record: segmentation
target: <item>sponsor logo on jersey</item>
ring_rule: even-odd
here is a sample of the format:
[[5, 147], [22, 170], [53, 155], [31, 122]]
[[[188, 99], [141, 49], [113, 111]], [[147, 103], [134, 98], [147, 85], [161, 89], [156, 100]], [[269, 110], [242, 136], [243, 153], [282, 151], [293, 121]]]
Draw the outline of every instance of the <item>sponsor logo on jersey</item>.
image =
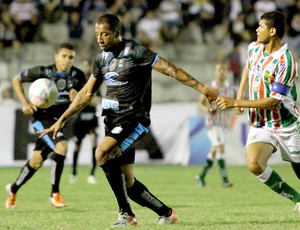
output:
[[107, 85], [124, 85], [128, 83], [127, 81], [124, 82], [115, 80], [114, 78], [119, 76], [118, 73], [114, 72], [107, 72], [104, 76], [104, 78], [106, 82]]

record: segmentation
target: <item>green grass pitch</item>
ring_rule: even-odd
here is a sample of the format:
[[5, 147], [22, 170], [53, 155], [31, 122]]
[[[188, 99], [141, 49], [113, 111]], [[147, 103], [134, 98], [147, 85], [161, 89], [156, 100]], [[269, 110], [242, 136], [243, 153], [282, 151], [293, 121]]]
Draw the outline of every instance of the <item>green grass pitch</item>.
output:
[[[228, 166], [229, 179], [234, 183], [233, 188], [223, 189], [217, 166], [213, 167], [206, 178], [207, 184], [206, 188], [200, 188], [193, 178], [200, 171], [200, 166], [141, 165], [136, 165], [135, 171], [136, 177], [146, 185], [161, 200], [175, 209], [179, 216], [178, 224], [167, 226], [157, 226], [155, 222], [157, 215], [153, 212], [132, 202], [132, 207], [136, 215], [138, 222], [136, 229], [197, 229], [226, 230], [231, 229], [254, 230], [300, 229], [300, 214], [293, 213], [294, 204], [275, 193], [262, 184], [243, 166]], [[49, 230], [84, 230], [109, 229], [111, 224], [116, 220], [118, 213], [117, 204], [101, 169], [97, 169], [98, 184], [94, 185], [86, 184], [86, 178], [89, 170], [87, 166], [78, 167], [78, 183], [71, 185], [68, 181], [71, 169], [68, 165], [64, 170], [61, 185], [61, 192], [68, 207], [64, 209], [56, 209], [49, 205], [50, 185], [50, 167], [45, 167], [40, 169], [32, 179], [18, 191], [16, 207], [12, 210], [7, 210], [3, 207], [6, 196], [4, 187], [8, 183], [13, 182], [19, 173], [20, 168], [0, 168], [0, 197], [2, 204], [0, 211], [0, 229], [19, 230], [38, 230], [42, 229]], [[285, 164], [272, 166], [286, 181], [300, 191], [300, 182], [293, 173], [289, 164]]]

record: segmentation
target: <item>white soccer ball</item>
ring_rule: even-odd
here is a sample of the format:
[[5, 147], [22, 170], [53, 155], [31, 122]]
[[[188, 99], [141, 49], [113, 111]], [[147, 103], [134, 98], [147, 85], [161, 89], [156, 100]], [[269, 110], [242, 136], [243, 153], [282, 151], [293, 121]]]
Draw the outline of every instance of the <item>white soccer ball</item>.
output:
[[52, 80], [45, 78], [41, 78], [36, 80], [30, 85], [29, 90], [29, 98], [31, 103], [39, 108], [45, 109], [55, 104], [56, 100], [58, 96], [58, 90], [55, 84]]

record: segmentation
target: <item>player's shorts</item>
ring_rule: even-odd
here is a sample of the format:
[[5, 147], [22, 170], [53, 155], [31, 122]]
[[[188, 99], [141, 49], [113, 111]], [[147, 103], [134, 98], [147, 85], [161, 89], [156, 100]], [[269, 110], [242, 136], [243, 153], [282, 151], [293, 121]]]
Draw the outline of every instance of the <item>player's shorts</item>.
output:
[[286, 161], [296, 163], [300, 163], [300, 134], [298, 129], [296, 125], [294, 126], [296, 127], [285, 132], [283, 128], [279, 131], [274, 132], [274, 131], [262, 128], [251, 127], [249, 131], [248, 138], [247, 137], [246, 147], [250, 145], [250, 144], [262, 142], [264, 143], [268, 143], [274, 146], [274, 152], [277, 151], [277, 147], [278, 145], [281, 153], [281, 155], [282, 159]]
[[135, 144], [145, 136], [148, 131], [148, 128], [147, 128], [140, 123], [138, 122], [134, 122], [129, 120], [127, 121], [119, 122], [118, 124], [113, 127], [110, 128], [106, 126], [105, 131], [107, 136], [113, 137], [113, 138], [117, 140], [121, 149], [123, 153], [127, 150], [135, 146]]
[[[65, 138], [62, 132], [58, 132], [57, 137], [58, 138], [53, 139], [52, 137], [52, 133], [44, 135], [42, 138], [38, 138], [35, 144], [35, 146], [34, 150], [38, 150], [42, 151], [43, 160], [44, 159], [46, 159], [50, 152], [51, 153], [53, 151], [56, 144], [57, 143], [63, 140], [65, 140]], [[33, 127], [35, 131], [40, 131], [50, 127], [51, 126], [55, 123], [55, 120], [51, 119], [43, 119], [42, 121], [38, 120], [33, 121], [32, 124]]]
[[96, 133], [96, 129], [98, 128], [98, 118], [95, 114], [91, 114], [89, 118], [90, 119], [84, 119], [84, 116], [88, 117], [86, 116], [89, 114], [85, 113], [81, 113], [78, 118], [77, 118], [73, 124], [73, 134], [77, 139], [79, 141], [83, 140], [83, 139], [87, 134], [92, 133]]
[[217, 126], [215, 126], [213, 127], [208, 129], [207, 134], [211, 142], [212, 147], [218, 146], [221, 145], [225, 145], [227, 137], [227, 132], [228, 132], [226, 128]]

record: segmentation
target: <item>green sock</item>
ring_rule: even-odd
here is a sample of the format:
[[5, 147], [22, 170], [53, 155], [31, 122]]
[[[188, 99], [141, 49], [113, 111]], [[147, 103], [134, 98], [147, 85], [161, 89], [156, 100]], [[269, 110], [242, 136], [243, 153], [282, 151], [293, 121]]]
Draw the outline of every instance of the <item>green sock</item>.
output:
[[262, 174], [258, 176], [259, 180], [261, 181], [274, 191], [279, 194], [283, 196], [285, 198], [290, 200], [295, 203], [299, 202], [300, 200], [300, 194], [293, 188], [284, 181], [283, 180], [275, 171], [268, 167]]
[[223, 181], [224, 183], [228, 183], [229, 182], [228, 180], [226, 167], [225, 160], [223, 159], [218, 159], [217, 161], [219, 168], [220, 173]]
[[212, 166], [213, 165], [213, 161], [211, 159], [207, 159], [205, 164], [204, 165], [203, 169], [200, 175], [198, 175], [202, 178], [204, 178], [206, 175], [208, 171]]

